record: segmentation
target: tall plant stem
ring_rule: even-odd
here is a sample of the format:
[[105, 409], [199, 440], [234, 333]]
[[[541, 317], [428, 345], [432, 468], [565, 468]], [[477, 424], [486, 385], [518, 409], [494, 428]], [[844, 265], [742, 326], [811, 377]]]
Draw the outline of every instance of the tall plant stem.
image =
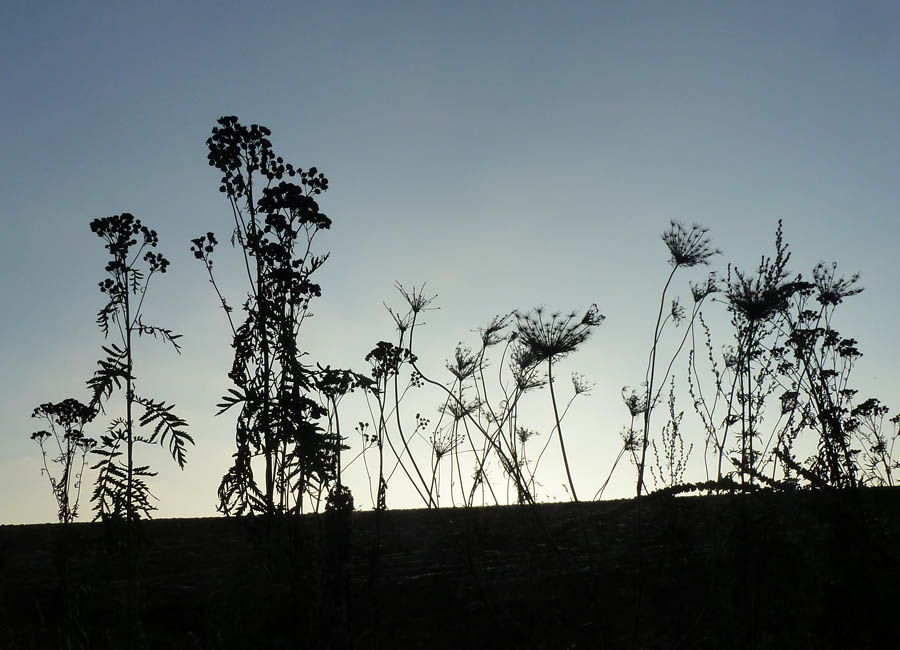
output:
[[654, 331], [654, 337], [649, 362], [647, 384], [647, 406], [644, 416], [644, 429], [642, 439], [641, 459], [638, 469], [638, 478], [636, 490], [638, 498], [642, 493], [644, 482], [644, 475], [646, 460], [646, 453], [649, 442], [651, 412], [653, 408], [652, 398], [653, 394], [656, 358], [666, 294], [679, 265], [675, 264], [668, 278], [661, 295], [658, 316]]
[[[746, 450], [745, 454], [744, 465], [754, 469], [753, 450], [754, 420], [753, 413], [753, 382], [752, 367], [751, 363], [752, 359], [752, 347], [754, 343], [755, 334], [753, 325], [751, 326], [750, 343], [751, 347], [747, 362], [747, 396], [745, 400], [747, 407], [747, 429], [745, 432], [745, 446]], [[753, 479], [753, 473], [751, 471], [749, 480], [752, 485]], [[744, 475], [744, 470], [742, 467], [742, 480]]]
[[[459, 457], [458, 441], [459, 431], [459, 424], [460, 420], [454, 418], [452, 429], [452, 441], [453, 445], [451, 449], [456, 462], [457, 473], [459, 480], [459, 488], [463, 505], [466, 505], [466, 495], [465, 490]], [[463, 400], [462, 385], [461, 379], [458, 386], [458, 400], [461, 404]], [[453, 501], [453, 493], [451, 484], [451, 503]], [[452, 484], [452, 465], [451, 467], [451, 482]]]
[[[414, 455], [410, 452], [407, 439], [404, 434], [402, 424], [400, 413], [400, 400], [398, 380], [396, 373], [393, 378], [394, 388], [394, 409], [395, 419], [400, 437], [403, 444], [403, 450], [410, 460], [414, 470], [419, 479], [420, 483], [427, 489], [427, 499], [426, 503], [427, 507], [437, 507], [432, 490], [433, 484], [429, 487], [415, 459]], [[398, 455], [398, 461], [412, 482], [412, 477], [403, 464], [402, 457]]]
[[548, 380], [556, 425], [557, 432], [567, 477], [572, 494], [573, 501], [577, 502], [578, 500], [568, 461], [563, 435], [561, 428], [561, 422], [558, 410], [557, 401], [555, 396], [553, 375], [552, 374], [552, 357], [548, 359]]
[[[271, 429], [270, 359], [269, 338], [267, 328], [267, 310], [264, 262], [261, 258], [259, 251], [255, 251], [256, 273], [256, 298], [258, 314], [257, 329], [262, 357], [263, 375], [262, 405], [260, 413], [260, 425], [264, 438], [265, 476], [265, 505], [267, 514], [274, 514], [276, 510], [274, 491], [275, 487], [276, 456], [278, 452], [276, 438]], [[248, 239], [252, 239], [254, 247], [258, 246], [258, 235], [259, 227], [253, 193], [253, 176], [248, 168], [247, 181], [247, 203], [249, 215]], [[299, 491], [302, 495], [302, 485]], [[251, 281], [251, 293], [253, 288]]]
[[340, 428], [338, 409], [338, 403], [336, 398], [331, 399], [334, 417], [335, 429], [335, 453], [336, 475], [336, 483], [339, 488], [342, 486], [342, 476], [341, 447], [343, 441]]
[[[495, 452], [504, 464], [512, 469], [517, 487], [523, 495], [528, 504], [534, 505], [534, 498], [527, 487], [527, 483], [520, 469], [514, 466], [510, 459], [510, 455], [504, 451], [501, 443], [503, 439], [500, 433], [502, 429], [502, 424], [497, 425], [498, 434], [491, 434], [475, 419], [471, 413], [466, 413], [465, 417], [482, 435], [487, 443]], [[454, 400], [458, 407], [464, 410], [462, 403], [457, 399], [456, 394], [441, 383], [432, 379], [423, 373], [413, 361], [410, 365], [416, 370], [425, 382], [444, 391], [448, 398]], [[478, 470], [482, 472], [487, 453], [481, 459]], [[514, 406], [521, 394], [519, 390], [512, 401]]]
[[126, 357], [126, 431], [127, 457], [126, 498], [126, 515], [129, 526], [135, 520], [132, 499], [133, 471], [133, 416], [132, 411], [134, 395], [133, 388], [133, 378], [132, 374], [133, 364], [131, 334], [132, 336], [132, 327], [130, 317], [130, 295], [128, 287], [128, 273], [127, 268], [124, 272], [124, 317], [125, 325], [124, 329]]
[[127, 266], [123, 272], [124, 302], [124, 328], [126, 359], [126, 426], [127, 442], [126, 497], [126, 529], [125, 536], [128, 571], [127, 611], [129, 630], [129, 647], [133, 647], [139, 632], [140, 622], [138, 612], [137, 574], [134, 529], [136, 518], [132, 496], [133, 488], [133, 449], [134, 445], [133, 408], [134, 397], [131, 308]]

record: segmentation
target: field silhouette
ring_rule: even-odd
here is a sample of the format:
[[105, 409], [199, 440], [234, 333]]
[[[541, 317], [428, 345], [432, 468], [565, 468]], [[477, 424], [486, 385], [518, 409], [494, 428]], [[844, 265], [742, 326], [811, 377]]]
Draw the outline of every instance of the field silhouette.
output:
[[275, 520], [239, 518], [149, 520], [140, 523], [139, 634], [129, 629], [120, 607], [128, 589], [117, 565], [126, 559], [107, 539], [102, 524], [3, 526], [0, 530], [4, 579], [0, 604], [0, 648], [57, 648], [66, 635], [59, 611], [62, 587], [56, 562], [65, 534], [72, 557], [69, 578], [77, 594], [75, 647], [121, 648], [129, 642], [148, 648], [291, 648], [295, 647], [474, 648], [764, 648], [769, 647], [862, 648], [900, 641], [891, 613], [900, 572], [900, 489], [881, 488], [847, 492], [828, 491], [641, 498], [640, 525], [637, 529], [636, 500], [478, 508], [356, 512], [348, 523], [325, 514]]

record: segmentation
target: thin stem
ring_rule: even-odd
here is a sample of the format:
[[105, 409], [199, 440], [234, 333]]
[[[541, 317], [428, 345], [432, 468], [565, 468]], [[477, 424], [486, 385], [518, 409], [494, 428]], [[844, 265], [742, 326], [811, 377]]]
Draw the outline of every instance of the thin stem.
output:
[[638, 469], [637, 496], [641, 496], [644, 485], [644, 476], [646, 460], [646, 453], [649, 439], [651, 414], [654, 405], [652, 401], [657, 350], [661, 332], [662, 317], [667, 291], [679, 265], [675, 264], [667, 280], [661, 295], [659, 310], [654, 332], [653, 344], [651, 351], [646, 378], [647, 384], [647, 395], [648, 401], [644, 416], [644, 428], [642, 440], [641, 459]]
[[124, 329], [125, 334], [126, 366], [126, 410], [127, 464], [126, 491], [126, 514], [129, 524], [135, 520], [132, 501], [133, 483], [133, 417], [132, 410], [134, 398], [132, 368], [133, 370], [132, 339], [132, 329], [130, 323], [130, 293], [127, 288], [128, 280], [128, 268], [123, 271], [123, 279], [126, 289], [123, 297], [124, 319], [126, 325]]
[[566, 473], [573, 499], [576, 503], [578, 500], [568, 461], [561, 425], [554, 388], [553, 386], [554, 382], [552, 374], [552, 356], [548, 360], [548, 380], [556, 425], [556, 427]]

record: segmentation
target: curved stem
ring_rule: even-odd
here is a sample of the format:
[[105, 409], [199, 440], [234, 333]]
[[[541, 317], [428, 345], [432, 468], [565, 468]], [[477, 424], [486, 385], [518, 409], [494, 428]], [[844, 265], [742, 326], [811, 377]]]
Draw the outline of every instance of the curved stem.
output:
[[641, 460], [638, 468], [637, 497], [641, 496], [644, 484], [644, 475], [650, 428], [650, 418], [653, 407], [652, 398], [657, 349], [661, 331], [661, 326], [666, 294], [674, 275], [678, 268], [677, 263], [673, 268], [664, 287], [661, 297], [657, 321], [655, 327], [653, 344], [651, 351], [646, 378], [647, 382], [647, 406], [644, 416], [644, 429], [642, 439]]
[[[482, 434], [487, 442], [499, 456], [504, 465], [508, 467], [512, 465], [509, 455], [505, 453], [502, 446], [498, 439], [502, 441], [502, 437], [491, 435], [471, 414], [467, 412], [466, 417]], [[444, 385], [425, 375], [414, 362], [410, 362], [411, 366], [416, 370], [425, 382], [441, 389], [463, 409], [462, 404], [456, 399], [456, 395]], [[515, 482], [529, 504], [534, 504], [534, 499], [528, 489], [520, 470], [512, 466]], [[482, 460], [479, 470], [483, 472], [483, 466], [486, 456]], [[495, 423], [500, 431], [503, 423]], [[516, 396], [516, 400], [521, 395], [520, 391]]]

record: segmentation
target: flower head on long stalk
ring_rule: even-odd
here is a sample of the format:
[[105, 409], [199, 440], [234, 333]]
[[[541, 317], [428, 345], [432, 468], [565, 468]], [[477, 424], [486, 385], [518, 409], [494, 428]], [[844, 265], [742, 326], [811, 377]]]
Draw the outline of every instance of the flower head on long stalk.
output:
[[864, 288], [856, 286], [860, 276], [858, 272], [848, 279], [835, 277], [837, 264], [833, 262], [829, 267], [821, 262], [813, 270], [814, 284], [817, 290], [817, 301], [823, 305], [836, 305], [841, 303], [843, 299], [861, 293]]
[[646, 382], [644, 384], [641, 393], [634, 389], [627, 386], [622, 388], [622, 397], [625, 404], [633, 418], [646, 412], [648, 408], [649, 401]]
[[545, 318], [543, 308], [537, 308], [526, 314], [515, 312], [517, 337], [520, 344], [536, 364], [549, 360], [556, 360], [573, 352], [590, 337], [592, 330], [605, 320], [605, 316], [600, 313], [596, 304], [592, 304], [580, 319], [574, 311], [566, 315], [556, 312]]
[[456, 346], [454, 360], [445, 362], [445, 367], [454, 375], [459, 382], [462, 382], [475, 373], [478, 368], [479, 358], [473, 354], [471, 348], [465, 346], [464, 348], [461, 343]]
[[537, 372], [537, 367], [542, 361], [536, 357], [531, 349], [525, 346], [520, 345], [516, 345], [512, 351], [509, 365], [513, 379], [518, 390], [523, 393], [527, 391], [542, 387], [546, 384], [546, 380], [541, 374]]
[[721, 252], [717, 249], [712, 248], [708, 234], [709, 228], [694, 224], [688, 229], [680, 222], [672, 220], [669, 229], [662, 234], [662, 238], [671, 255], [670, 262], [674, 267], [692, 267], [698, 265], [708, 265], [711, 257]]
[[510, 313], [502, 316], [496, 315], [492, 318], [488, 325], [477, 330], [481, 337], [483, 347], [487, 348], [497, 344], [508, 338], [502, 334], [511, 317]]
[[708, 296], [719, 291], [718, 282], [718, 278], [715, 272], [711, 272], [708, 276], [705, 282], [699, 283], [690, 283], [691, 292], [695, 303], [700, 303]]

